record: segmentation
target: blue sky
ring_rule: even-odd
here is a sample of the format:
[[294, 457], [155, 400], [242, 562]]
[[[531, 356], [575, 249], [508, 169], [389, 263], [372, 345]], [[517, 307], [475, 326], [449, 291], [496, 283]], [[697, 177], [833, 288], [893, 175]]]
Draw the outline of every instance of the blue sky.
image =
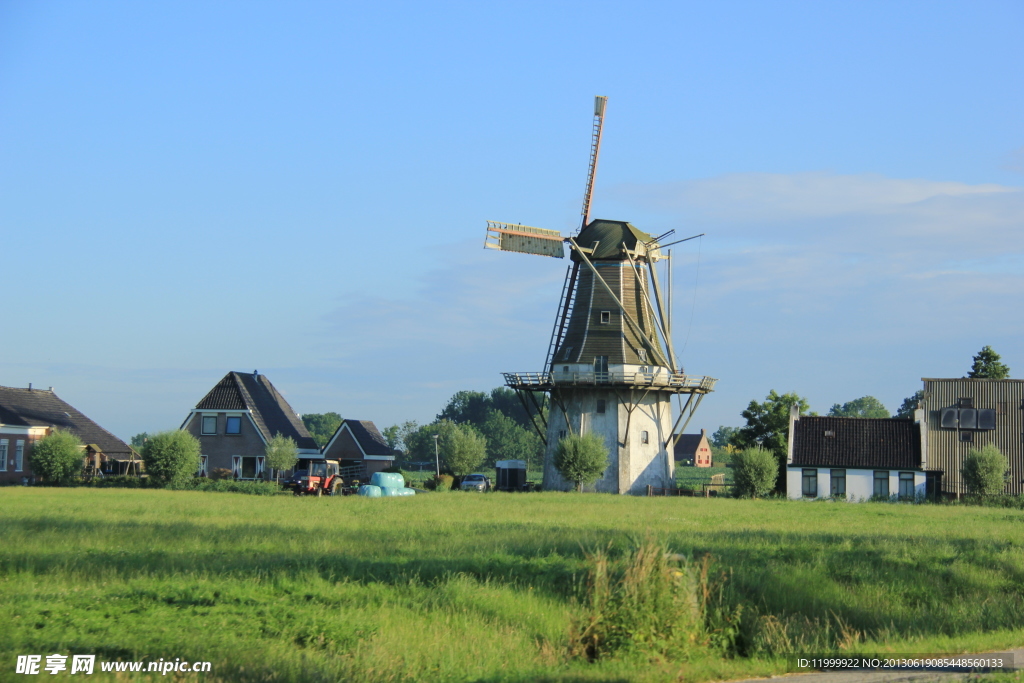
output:
[[593, 216], [630, 221], [650, 233], [707, 234], [675, 250], [675, 341], [687, 370], [721, 379], [691, 426], [740, 425], [740, 410], [772, 389], [799, 392], [818, 410], [871, 393], [893, 410], [928, 377], [963, 376], [980, 347], [991, 344], [1018, 376], [1024, 376], [1020, 303], [1024, 284], [1024, 6], [1019, 2], [574, 2], [516, 3], [0, 2], [0, 239], [6, 326], [0, 341], [0, 385], [48, 387], [120, 436], [174, 427], [225, 371], [260, 369], [300, 412], [334, 411], [383, 426], [407, 419], [429, 422], [456, 390], [498, 387], [501, 371], [541, 369], [564, 272], [564, 262], [481, 250], [486, 218], [569, 231], [576, 227], [586, 172], [593, 95], [610, 97]]

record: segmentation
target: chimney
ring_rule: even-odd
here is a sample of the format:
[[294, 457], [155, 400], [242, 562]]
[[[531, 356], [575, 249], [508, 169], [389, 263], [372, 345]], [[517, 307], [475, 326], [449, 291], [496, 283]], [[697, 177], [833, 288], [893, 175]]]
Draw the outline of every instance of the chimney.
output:
[[28, 390], [31, 391], [32, 389], [32, 385], [31, 381], [28, 385]]

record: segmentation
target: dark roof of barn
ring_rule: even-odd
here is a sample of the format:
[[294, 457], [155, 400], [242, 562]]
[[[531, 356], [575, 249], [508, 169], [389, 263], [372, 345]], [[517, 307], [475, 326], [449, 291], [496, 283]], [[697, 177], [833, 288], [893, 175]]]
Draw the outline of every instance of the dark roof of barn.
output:
[[372, 421], [363, 420], [345, 419], [338, 428], [337, 432], [347, 425], [366, 456], [394, 456], [393, 451]]
[[677, 439], [674, 448], [674, 455], [676, 460], [692, 457], [696, 452], [704, 435], [702, 434], [681, 434]]
[[103, 453], [115, 458], [130, 457], [131, 449], [127, 444], [100, 426], [69, 404], [61, 399], [51, 390], [4, 387], [0, 387], [0, 423], [25, 427], [44, 426], [64, 429], [76, 435], [83, 443], [98, 446]]
[[810, 466], [855, 468], [920, 469], [921, 447], [919, 426], [911, 420], [900, 419], [845, 418], [837, 417], [801, 417], [794, 425], [793, 466]]
[[299, 416], [265, 376], [257, 373], [229, 372], [196, 406], [196, 410], [204, 411], [229, 410], [249, 410], [256, 424], [265, 438], [269, 439], [279, 433], [294, 440], [299, 449], [318, 449], [318, 445], [310, 434]]

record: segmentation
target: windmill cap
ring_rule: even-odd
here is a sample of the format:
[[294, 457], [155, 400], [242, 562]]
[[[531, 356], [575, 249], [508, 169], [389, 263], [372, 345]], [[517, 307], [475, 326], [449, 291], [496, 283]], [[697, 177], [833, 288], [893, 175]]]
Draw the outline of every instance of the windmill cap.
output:
[[[637, 242], [648, 242], [652, 240], [652, 236], [644, 232], [627, 222], [601, 219], [593, 219], [579, 234], [574, 240], [582, 247], [591, 248], [595, 241], [599, 243], [596, 252], [590, 255], [590, 259], [624, 259], [622, 252], [623, 242], [630, 251], [636, 250]], [[578, 259], [577, 253], [573, 252], [572, 259]]]

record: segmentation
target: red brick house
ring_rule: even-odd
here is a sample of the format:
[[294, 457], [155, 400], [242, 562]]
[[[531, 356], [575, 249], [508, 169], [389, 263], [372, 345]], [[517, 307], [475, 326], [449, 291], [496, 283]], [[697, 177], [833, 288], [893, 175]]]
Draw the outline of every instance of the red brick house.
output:
[[229, 469], [236, 480], [272, 479], [273, 473], [265, 465], [265, 445], [277, 433], [291, 438], [296, 442], [300, 458], [318, 457], [320, 450], [299, 416], [266, 377], [255, 371], [251, 373], [229, 372], [195, 405], [180, 427], [196, 437], [201, 443], [201, 462], [199, 476], [207, 476], [215, 469]]
[[51, 388], [43, 390], [30, 387], [26, 388], [0, 387], [0, 483], [34, 483], [37, 477], [31, 467], [31, 453], [35, 442], [51, 433], [54, 428], [63, 429], [77, 436], [83, 443], [83, 471], [87, 474], [123, 474], [126, 464], [137, 458], [129, 446], [56, 395]]
[[683, 434], [678, 437], [675, 445], [674, 452], [676, 461], [689, 461], [696, 467], [712, 467], [712, 455], [711, 446], [706, 434], [706, 430], [702, 429], [700, 434]]

